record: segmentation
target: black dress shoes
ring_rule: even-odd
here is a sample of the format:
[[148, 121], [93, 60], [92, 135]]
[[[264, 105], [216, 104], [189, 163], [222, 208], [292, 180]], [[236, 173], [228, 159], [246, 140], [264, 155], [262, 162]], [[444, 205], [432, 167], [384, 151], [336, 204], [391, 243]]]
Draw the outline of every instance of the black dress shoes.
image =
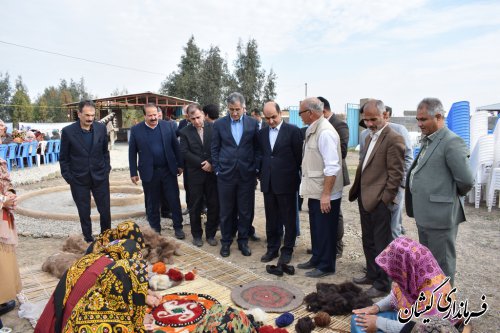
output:
[[228, 257], [230, 254], [230, 246], [228, 245], [223, 245], [221, 246], [220, 255], [223, 257]]
[[267, 252], [261, 257], [260, 261], [265, 263], [269, 262], [278, 257], [278, 254], [273, 252]]
[[261, 240], [262, 239], [258, 236], [256, 235], [258, 234], [254, 234], [249, 236], [249, 240], [252, 241], [257, 242]]
[[385, 296], [390, 292], [386, 292], [377, 289], [372, 286], [372, 287], [368, 289], [365, 293], [367, 297], [372, 298], [386, 297]]
[[266, 265], [266, 269], [267, 273], [272, 274], [278, 276], [283, 276], [283, 271], [281, 267], [280, 266], [272, 265]]
[[318, 269], [314, 269], [314, 270], [307, 272], [305, 274], [306, 277], [317, 278], [319, 278], [334, 274], [334, 272], [325, 272]]
[[278, 264], [289, 264], [291, 262], [292, 254], [284, 253], [283, 252], [278, 260]]
[[374, 281], [370, 279], [365, 275], [365, 276], [358, 278], [353, 278], [353, 282], [357, 284], [359, 284], [372, 285]]
[[0, 305], [0, 316], [7, 313], [11, 311], [15, 308], [16, 304], [15, 300], [12, 300], [5, 303], [1, 304]]
[[315, 268], [315, 264], [314, 266], [310, 261], [307, 262], [298, 264], [297, 267], [297, 268], [302, 269], [311, 269]]
[[289, 275], [294, 275], [295, 273], [295, 269], [293, 265], [281, 264], [279, 265], [283, 272]]
[[206, 238], [207, 243], [211, 246], [217, 246], [218, 243], [216, 239], [212, 237], [210, 238]]
[[241, 252], [243, 256], [251, 256], [251, 251], [249, 247], [247, 247], [249, 246], [245, 244], [243, 245], [239, 245], [238, 247]]
[[183, 230], [181, 229], [175, 229], [175, 232], [174, 233], [176, 238], [180, 240], [184, 239], [185, 238], [185, 234]]

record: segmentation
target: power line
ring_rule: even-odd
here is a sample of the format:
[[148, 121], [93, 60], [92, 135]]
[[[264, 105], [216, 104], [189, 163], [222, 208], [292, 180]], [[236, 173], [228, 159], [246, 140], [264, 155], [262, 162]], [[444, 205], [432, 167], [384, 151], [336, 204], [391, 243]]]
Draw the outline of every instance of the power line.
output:
[[136, 68], [112, 64], [84, 58], [74, 56], [46, 50], [36, 48], [24, 45], [17, 44], [0, 40], [0, 43], [27, 49], [35, 51], [68, 58], [74, 59], [91, 63], [94, 63], [102, 65], [107, 66], [123, 69], [151, 74], [165, 76], [168, 74], [163, 73], [144, 70]]

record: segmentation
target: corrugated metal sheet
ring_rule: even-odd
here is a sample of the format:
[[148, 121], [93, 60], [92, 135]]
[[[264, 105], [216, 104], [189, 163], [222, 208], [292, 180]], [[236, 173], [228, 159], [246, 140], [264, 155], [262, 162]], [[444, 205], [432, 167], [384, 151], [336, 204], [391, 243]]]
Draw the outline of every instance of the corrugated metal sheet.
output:
[[299, 106], [290, 106], [288, 107], [289, 113], [289, 123], [295, 125], [300, 128], [304, 127], [304, 125], [300, 116], [299, 115]]
[[347, 103], [345, 107], [347, 118], [347, 122], [349, 129], [349, 137], [348, 148], [352, 148], [357, 146], [359, 142], [359, 122], [360, 118], [359, 109], [360, 108], [359, 104], [355, 104]]

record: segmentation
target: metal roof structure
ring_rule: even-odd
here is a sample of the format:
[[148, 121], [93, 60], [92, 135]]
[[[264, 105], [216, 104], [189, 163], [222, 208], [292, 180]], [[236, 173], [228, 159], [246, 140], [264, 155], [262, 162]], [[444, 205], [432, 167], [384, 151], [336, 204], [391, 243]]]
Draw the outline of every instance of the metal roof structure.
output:
[[484, 106], [478, 107], [477, 106], [476, 111], [500, 111], [500, 103], [495, 103], [497, 104], [492, 104]]

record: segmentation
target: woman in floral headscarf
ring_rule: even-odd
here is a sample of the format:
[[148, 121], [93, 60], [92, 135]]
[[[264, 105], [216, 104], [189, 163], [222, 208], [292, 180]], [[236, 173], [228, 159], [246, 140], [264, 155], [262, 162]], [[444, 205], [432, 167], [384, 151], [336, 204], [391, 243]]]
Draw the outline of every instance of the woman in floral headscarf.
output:
[[[440, 305], [447, 306], [446, 296], [451, 292], [451, 283], [445, 282], [446, 277], [429, 249], [417, 242], [406, 237], [398, 237], [390, 243], [384, 251], [376, 258], [376, 262], [388, 275], [393, 281], [391, 293], [380, 301], [369, 307], [354, 310], [351, 322], [351, 332], [373, 332], [400, 333], [405, 324], [397, 320], [399, 309], [404, 318], [409, 317], [409, 313], [405, 314], [404, 309], [410, 309], [417, 301], [422, 292], [425, 296], [425, 300], [418, 302], [417, 310], [427, 316], [441, 317], [445, 315], [437, 310], [438, 299], [441, 293]], [[434, 302], [430, 304], [432, 294], [435, 289]], [[428, 304], [430, 309], [424, 311]]]

